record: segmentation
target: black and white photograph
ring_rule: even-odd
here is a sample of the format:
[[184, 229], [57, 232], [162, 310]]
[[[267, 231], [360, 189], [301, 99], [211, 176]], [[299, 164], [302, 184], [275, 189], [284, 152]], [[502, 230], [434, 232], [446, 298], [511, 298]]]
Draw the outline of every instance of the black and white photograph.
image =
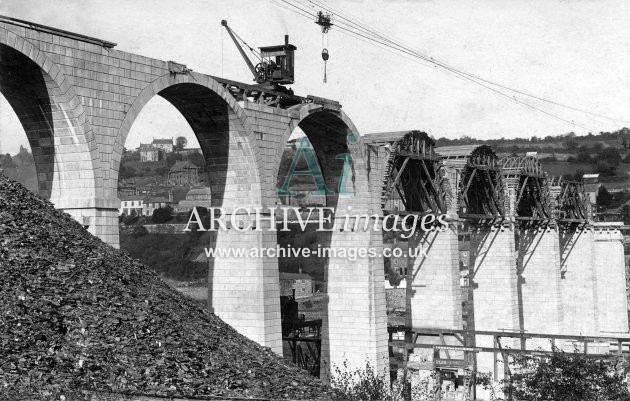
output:
[[0, 401], [630, 401], [630, 2], [622, 0], [135, 0], [0, 0]]

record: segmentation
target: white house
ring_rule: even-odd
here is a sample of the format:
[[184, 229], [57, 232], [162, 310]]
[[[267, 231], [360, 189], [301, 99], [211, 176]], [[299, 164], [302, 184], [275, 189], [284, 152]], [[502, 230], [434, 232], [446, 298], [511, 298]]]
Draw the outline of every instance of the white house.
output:
[[168, 153], [173, 152], [174, 145], [173, 144], [173, 140], [171, 137], [170, 139], [166, 138], [157, 138], [159, 139], [154, 138], [151, 144], [154, 147], [158, 148], [163, 151]]
[[120, 195], [120, 202], [119, 215], [130, 215], [134, 214], [139, 216], [143, 214], [144, 202], [144, 195]]
[[141, 143], [138, 149], [139, 149], [141, 160], [141, 162], [155, 162], [161, 160], [160, 154], [162, 151], [161, 149], [151, 144], [143, 144]]

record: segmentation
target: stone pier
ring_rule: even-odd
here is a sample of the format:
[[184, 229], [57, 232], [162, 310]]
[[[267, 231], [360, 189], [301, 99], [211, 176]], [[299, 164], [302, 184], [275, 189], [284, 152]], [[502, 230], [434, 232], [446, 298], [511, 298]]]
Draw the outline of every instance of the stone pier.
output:
[[[256, 257], [217, 256], [209, 259], [208, 286], [208, 309], [219, 316], [245, 336], [271, 349], [278, 354], [282, 354], [282, 339], [280, 305], [279, 273], [277, 259], [264, 256]], [[270, 222], [263, 221], [265, 231], [257, 231], [253, 229], [255, 225], [253, 220], [244, 216], [238, 219], [240, 227], [253, 226], [245, 231], [239, 231], [234, 228], [214, 233], [214, 242], [207, 245], [219, 249], [240, 248], [246, 250], [256, 248], [268, 248], [276, 246], [276, 233], [267, 231]]]
[[[475, 330], [484, 331], [496, 331], [500, 330], [515, 331], [520, 330], [517, 272], [514, 229], [512, 225], [503, 226], [476, 226], [471, 234], [470, 249], [470, 284], [473, 288], [474, 320], [472, 324]], [[478, 371], [493, 373], [494, 362], [492, 353], [479, 353], [477, 359]], [[492, 347], [494, 343], [491, 336], [476, 336], [476, 346]], [[498, 368], [494, 379], [500, 381], [503, 377], [503, 368]], [[502, 343], [503, 346], [514, 346], [514, 341]]]
[[426, 232], [417, 231], [410, 241], [410, 252], [415, 250], [416, 257], [409, 260], [411, 279], [407, 281], [408, 291], [411, 295], [407, 300], [407, 324], [411, 327], [459, 329], [463, 328], [462, 317], [462, 298], [459, 280], [459, 259], [457, 234], [451, 227], [443, 231], [436, 229]]
[[[562, 309], [560, 282], [560, 255], [558, 230], [553, 227], [519, 228], [518, 245], [519, 298], [520, 320], [520, 326], [529, 332], [551, 334], [560, 334], [563, 328], [562, 323], [563, 316]], [[531, 348], [533, 344], [528, 343], [528, 348]], [[546, 348], [550, 347], [547, 342]]]
[[628, 313], [626, 287], [626, 274], [623, 250], [623, 237], [618, 227], [622, 224], [608, 223], [596, 223], [594, 235], [594, 262], [597, 291], [597, 310], [599, 318], [599, 331], [601, 335], [608, 335], [628, 332]]
[[563, 334], [588, 335], [598, 335], [598, 314], [597, 289], [594, 254], [594, 234], [592, 229], [584, 228], [571, 229], [566, 227], [560, 231], [560, 245], [562, 254], [561, 265], [561, 278], [560, 283], [562, 299], [563, 319]]

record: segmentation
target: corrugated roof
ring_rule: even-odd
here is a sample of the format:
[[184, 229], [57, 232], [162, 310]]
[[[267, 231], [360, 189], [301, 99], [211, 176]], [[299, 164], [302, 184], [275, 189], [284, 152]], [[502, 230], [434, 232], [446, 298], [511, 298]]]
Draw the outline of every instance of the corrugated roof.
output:
[[384, 132], [376, 133], [372, 133], [361, 135], [361, 140], [365, 143], [369, 144], [370, 143], [389, 143], [397, 141], [401, 139], [401, 138], [412, 130], [405, 130], [407, 131]]
[[451, 158], [466, 158], [477, 148], [483, 145], [479, 144], [473, 145], [446, 146], [435, 148], [435, 152], [444, 157]]

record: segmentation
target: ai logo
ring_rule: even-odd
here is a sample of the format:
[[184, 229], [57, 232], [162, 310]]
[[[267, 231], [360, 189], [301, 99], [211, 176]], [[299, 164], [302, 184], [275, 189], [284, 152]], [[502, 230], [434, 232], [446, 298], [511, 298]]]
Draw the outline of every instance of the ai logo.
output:
[[[316, 184], [317, 189], [309, 194], [314, 195], [334, 196], [335, 192], [328, 188], [326, 184], [315, 153], [313, 148], [307, 137], [303, 137], [300, 142], [281, 188], [277, 193], [278, 196], [296, 195], [288, 189], [292, 176], [311, 176]], [[355, 194], [348, 187], [353, 162], [351, 153], [343, 153], [338, 155], [334, 158], [343, 160], [343, 166], [340, 179], [338, 191], [340, 196], [352, 196]], [[350, 132], [347, 136], [347, 142], [351, 145], [357, 144], [359, 140], [359, 134], [355, 132]], [[299, 157], [303, 155], [307, 164], [307, 170], [296, 170]]]

